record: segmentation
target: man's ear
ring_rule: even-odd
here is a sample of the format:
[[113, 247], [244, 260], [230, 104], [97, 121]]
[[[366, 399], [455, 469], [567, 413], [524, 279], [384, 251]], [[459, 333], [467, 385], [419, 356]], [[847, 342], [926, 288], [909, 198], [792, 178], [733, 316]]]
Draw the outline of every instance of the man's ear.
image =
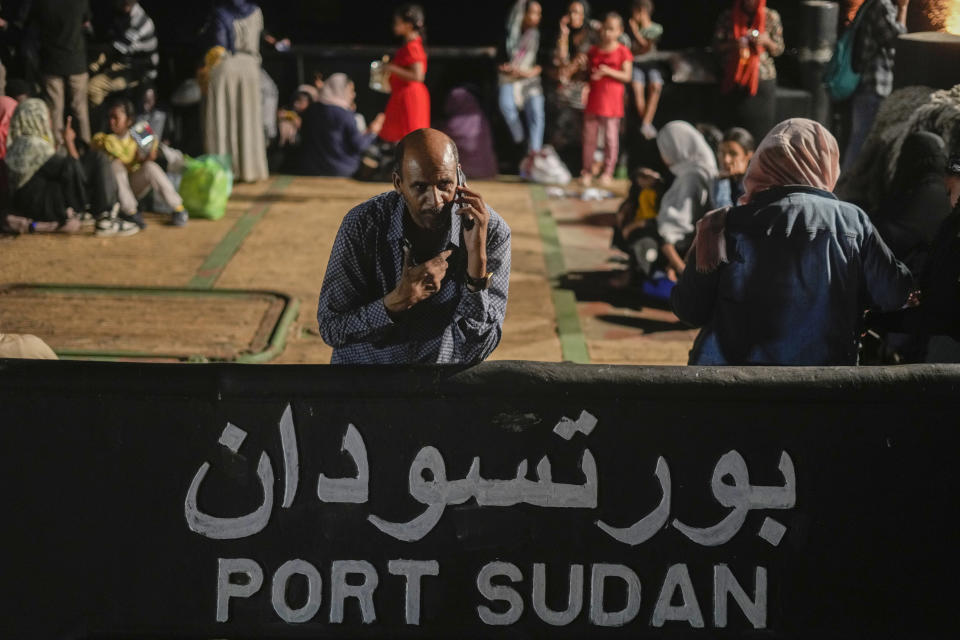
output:
[[394, 171], [392, 175], [394, 188], [396, 192], [402, 194], [401, 187], [402, 179], [398, 172]]

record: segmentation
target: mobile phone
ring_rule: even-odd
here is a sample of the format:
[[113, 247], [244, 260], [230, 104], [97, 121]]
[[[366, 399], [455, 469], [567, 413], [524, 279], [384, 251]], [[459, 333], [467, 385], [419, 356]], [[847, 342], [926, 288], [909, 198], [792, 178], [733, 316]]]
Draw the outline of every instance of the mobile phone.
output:
[[[457, 187], [467, 187], [467, 182], [466, 177], [460, 166], [458, 164], [457, 171]], [[472, 219], [462, 219], [462, 225], [465, 230], [470, 230], [475, 226], [475, 221]], [[455, 204], [452, 211], [453, 215], [456, 215], [460, 205]]]

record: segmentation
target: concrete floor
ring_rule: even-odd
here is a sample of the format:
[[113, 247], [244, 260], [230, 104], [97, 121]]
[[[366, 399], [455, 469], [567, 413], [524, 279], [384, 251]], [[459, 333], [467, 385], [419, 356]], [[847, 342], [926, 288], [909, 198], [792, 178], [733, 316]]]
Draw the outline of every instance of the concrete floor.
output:
[[[265, 183], [236, 186], [226, 217], [219, 221], [193, 220], [184, 230], [163, 225], [164, 217], [148, 215], [149, 229], [129, 238], [100, 239], [89, 235], [0, 237], [0, 283], [52, 283], [276, 290], [294, 296], [300, 300], [300, 311], [288, 334], [284, 350], [274, 363], [327, 363], [331, 352], [318, 335], [315, 316], [317, 296], [332, 243], [343, 215], [354, 205], [387, 189], [388, 185], [322, 178], [293, 178], [278, 176]], [[508, 222], [513, 231], [513, 269], [504, 337], [491, 359], [646, 364], [683, 364], [695, 333], [680, 325], [666, 306], [608, 286], [610, 271], [624, 268], [617, 252], [610, 249], [610, 224], [618, 199], [586, 203], [574, 198], [547, 199], [542, 189], [507, 179], [499, 181], [471, 183]], [[5, 307], [0, 295], [0, 332], [35, 332], [57, 349], [64, 333], [55, 321], [39, 326]], [[223, 319], [197, 318], [186, 327], [171, 307], [168, 325], [163, 318], [150, 318], [161, 327], [168, 326], [171, 342], [184, 332], [222, 332]], [[109, 335], [99, 332], [99, 349], [111, 349]], [[94, 325], [105, 321], [92, 312], [86, 320]], [[77, 318], [72, 318], [71, 332], [76, 336]]]

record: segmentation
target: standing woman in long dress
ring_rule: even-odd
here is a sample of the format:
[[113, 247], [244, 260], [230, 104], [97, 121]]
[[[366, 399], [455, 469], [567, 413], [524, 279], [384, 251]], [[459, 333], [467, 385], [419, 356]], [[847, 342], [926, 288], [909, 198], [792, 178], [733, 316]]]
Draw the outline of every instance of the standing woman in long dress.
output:
[[205, 102], [205, 149], [208, 154], [231, 155], [235, 177], [243, 182], [253, 182], [269, 178], [261, 101], [261, 61], [259, 45], [264, 26], [263, 17], [259, 6], [247, 0], [220, 0], [213, 11], [215, 46], [224, 48], [223, 55], [210, 72], [209, 85]]
[[396, 143], [412, 131], [430, 126], [430, 97], [424, 81], [427, 68], [427, 56], [424, 48], [425, 20], [422, 7], [414, 4], [404, 4], [395, 11], [393, 28], [394, 34], [403, 39], [404, 43], [386, 67], [390, 75], [391, 95], [385, 110], [385, 120], [379, 137], [386, 142]]

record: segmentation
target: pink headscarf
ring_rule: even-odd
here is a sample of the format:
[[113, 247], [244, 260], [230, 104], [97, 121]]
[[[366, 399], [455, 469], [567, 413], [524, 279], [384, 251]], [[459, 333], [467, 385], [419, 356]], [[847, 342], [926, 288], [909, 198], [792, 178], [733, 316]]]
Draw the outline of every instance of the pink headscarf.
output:
[[[832, 192], [840, 176], [839, 151], [837, 141], [829, 131], [817, 122], [801, 118], [787, 119], [773, 128], [760, 144], [751, 161], [744, 179], [745, 195], [740, 199], [739, 204], [747, 204], [759, 193], [775, 187], [802, 185]], [[729, 207], [709, 213], [697, 223], [697, 234], [694, 245], [698, 273], [710, 273], [727, 260], [725, 233], [725, 221]]]
[[802, 185], [832, 192], [840, 176], [839, 151], [837, 141], [829, 131], [817, 122], [801, 118], [793, 118], [785, 121], [774, 127], [761, 143], [753, 156], [744, 179], [745, 193], [739, 204], [747, 204], [757, 194], [770, 188], [791, 185]]
[[18, 105], [16, 100], [7, 96], [0, 96], [0, 159], [6, 158], [7, 140], [9, 134], [11, 121], [13, 115]]

